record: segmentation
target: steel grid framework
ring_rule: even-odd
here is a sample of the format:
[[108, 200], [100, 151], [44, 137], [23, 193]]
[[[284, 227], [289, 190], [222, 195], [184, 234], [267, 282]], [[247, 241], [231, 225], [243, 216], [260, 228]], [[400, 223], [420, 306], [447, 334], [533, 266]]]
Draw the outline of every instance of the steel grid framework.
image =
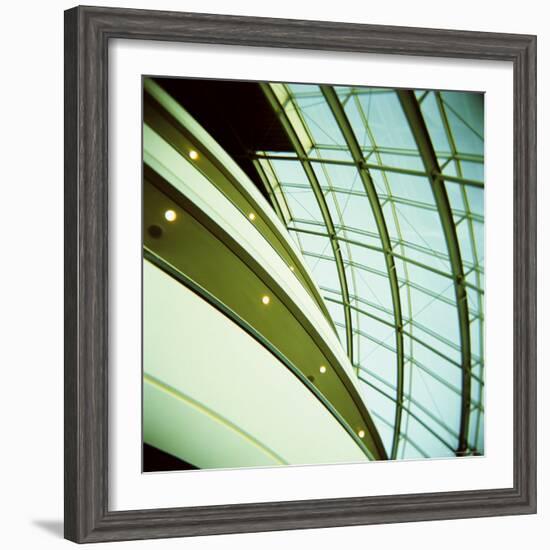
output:
[[391, 458], [483, 454], [483, 386], [484, 206], [483, 96], [472, 93], [358, 88], [329, 86], [265, 84], [261, 85], [296, 150], [290, 154], [256, 150], [252, 153], [258, 169], [273, 176], [263, 179], [277, 203], [276, 208], [295, 239], [318, 282], [363, 388], [363, 397], [376, 422]]

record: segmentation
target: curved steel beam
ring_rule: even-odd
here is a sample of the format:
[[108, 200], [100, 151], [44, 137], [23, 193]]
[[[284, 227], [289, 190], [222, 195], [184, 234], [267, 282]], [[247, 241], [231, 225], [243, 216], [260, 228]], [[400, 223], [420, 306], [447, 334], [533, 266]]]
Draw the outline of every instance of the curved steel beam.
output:
[[[431, 254], [436, 258], [448, 262], [448, 255], [431, 249], [427, 247], [403, 240], [394, 236], [391, 240], [394, 247], [403, 245], [415, 251], [425, 254]], [[376, 232], [354, 228], [335, 225], [336, 230], [344, 229], [348, 232], [362, 236], [371, 237], [375, 237], [379, 236]], [[481, 274], [485, 273], [482, 264], [477, 265], [467, 261], [463, 260], [464, 268], [470, 271], [475, 271]], [[287, 227], [291, 231], [315, 234], [323, 236], [324, 234], [317, 231], [306, 229], [302, 227]], [[314, 222], [298, 218], [294, 218], [293, 222], [299, 222], [303, 225], [310, 225], [314, 227], [319, 226]], [[479, 286], [466, 282], [466, 286], [483, 294], [484, 290]], [[404, 261], [410, 263], [407, 257], [393, 253], [394, 257], [398, 257]], [[429, 265], [414, 260], [420, 268]], [[372, 246], [363, 242], [362, 247]], [[345, 238], [339, 237], [340, 241]], [[444, 276], [449, 277], [448, 273]]]
[[[409, 264], [419, 267], [444, 278], [453, 279], [453, 275], [417, 260], [408, 257], [396, 252], [389, 252], [393, 257], [401, 260]], [[338, 241], [346, 243], [377, 252], [386, 253], [385, 249], [381, 247], [364, 243], [364, 242], [339, 236], [337, 237]], [[308, 234], [320, 236], [326, 236], [322, 233], [300, 228], [289, 227], [289, 230], [298, 233]], [[479, 287], [470, 283], [465, 283], [466, 287], [476, 291], [482, 296], [485, 292]], [[453, 306], [455, 304], [451, 302]]]
[[333, 221], [317, 177], [297, 132], [285, 111], [271, 85], [266, 83], [261, 83], [260, 86], [278, 117], [297, 154], [314, 194], [327, 230], [336, 264], [344, 306], [346, 330], [346, 346], [348, 356], [352, 364], [354, 363], [353, 352], [353, 339], [351, 313], [349, 305], [349, 295], [344, 264]]
[[[366, 168], [377, 171], [410, 175], [420, 177], [426, 177], [430, 175], [423, 171], [381, 164], [377, 164], [369, 163], [365, 161], [364, 164]], [[484, 188], [484, 183], [480, 181], [452, 175], [450, 174], [440, 174], [441, 178], [447, 181], [453, 182], [468, 186], [480, 188]], [[339, 159], [321, 158], [308, 158], [308, 162], [316, 163], [337, 165], [346, 166], [353, 166], [355, 163], [351, 161]], [[261, 159], [288, 160], [295, 161], [296, 157], [279, 155], [277, 156], [259, 153], [250, 156], [251, 159]]]
[[[451, 151], [451, 157], [454, 161], [457, 175], [463, 177], [460, 155], [457, 148], [447, 113], [446, 108], [451, 108], [443, 100], [440, 92], [434, 92], [435, 97]], [[466, 221], [470, 240], [472, 247], [472, 251], [474, 266], [479, 267], [478, 247], [475, 236], [473, 221], [470, 215], [469, 199], [465, 187], [460, 186], [461, 194], [466, 210]], [[483, 303], [482, 292], [477, 292], [477, 304], [480, 315], [476, 316], [480, 319], [479, 328], [480, 356], [480, 364], [482, 369], [484, 364], [483, 355]], [[478, 441], [481, 415], [477, 415], [477, 419], [475, 425], [475, 437], [474, 441], [476, 446]], [[481, 289], [482, 284], [479, 270], [475, 268], [475, 277], [476, 285]], [[483, 385], [480, 383], [477, 398], [480, 403], [483, 396]], [[461, 120], [463, 120], [457, 113], [453, 111]], [[475, 379], [473, 372], [471, 377]]]
[[403, 405], [404, 371], [403, 328], [402, 312], [399, 288], [393, 251], [382, 207], [375, 187], [364, 159], [361, 148], [342, 105], [333, 87], [322, 85], [321, 90], [341, 131], [360, 176], [374, 216], [382, 245], [391, 292], [395, 325], [397, 364], [396, 408], [392, 446], [390, 457], [394, 460], [397, 456]]
[[455, 453], [460, 456], [468, 452], [468, 434], [471, 400], [471, 352], [469, 314], [464, 272], [458, 238], [449, 200], [433, 145], [417, 99], [413, 91], [409, 90], [397, 90], [398, 96], [427, 173], [430, 174], [429, 179], [443, 230], [450, 261], [454, 284], [460, 335], [461, 347], [462, 379], [462, 398], [460, 427], [458, 445]]

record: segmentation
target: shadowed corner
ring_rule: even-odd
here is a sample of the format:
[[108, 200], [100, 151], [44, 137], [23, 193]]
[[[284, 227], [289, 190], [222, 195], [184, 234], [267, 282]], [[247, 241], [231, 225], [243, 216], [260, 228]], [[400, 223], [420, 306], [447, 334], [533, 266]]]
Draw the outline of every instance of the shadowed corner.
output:
[[35, 526], [50, 534], [57, 538], [64, 538], [64, 525], [63, 520], [59, 519], [40, 519], [38, 520], [33, 520], [32, 523]]

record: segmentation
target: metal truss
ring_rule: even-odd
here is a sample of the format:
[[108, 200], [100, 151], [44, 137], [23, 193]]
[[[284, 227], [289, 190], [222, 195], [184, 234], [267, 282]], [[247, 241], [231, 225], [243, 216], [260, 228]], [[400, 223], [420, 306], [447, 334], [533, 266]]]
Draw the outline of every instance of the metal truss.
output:
[[395, 334], [397, 361], [397, 377], [396, 410], [393, 428], [394, 432], [392, 447], [390, 455], [392, 459], [396, 459], [401, 425], [403, 399], [403, 371], [404, 367], [403, 356], [403, 337], [402, 333], [403, 327], [400, 295], [391, 242], [379, 198], [375, 187], [369, 172], [365, 165], [364, 159], [359, 145], [339, 99], [332, 87], [326, 86], [321, 86], [321, 90], [341, 130], [359, 174], [371, 206], [378, 230], [386, 265], [391, 292], [395, 322]]
[[460, 248], [449, 200], [441, 175], [441, 171], [417, 98], [412, 90], [398, 90], [397, 93], [407, 120], [418, 147], [421, 158], [429, 177], [446, 241], [452, 273], [455, 292], [460, 334], [462, 363], [462, 406], [458, 447], [456, 451], [458, 455], [466, 454], [468, 447], [468, 434], [471, 396], [471, 365], [470, 328], [468, 308], [468, 300]]
[[[484, 276], [483, 253], [483, 129], [475, 116], [475, 104], [471, 98], [448, 93], [324, 86], [278, 85], [283, 91], [266, 84], [262, 86], [292, 142], [295, 151], [287, 153], [258, 151], [250, 152], [259, 168], [271, 171], [280, 201], [284, 197], [285, 223], [314, 270], [321, 271], [318, 282], [325, 301], [344, 312], [342, 319], [334, 309], [334, 324], [344, 331], [346, 346], [365, 391], [365, 403], [384, 434], [389, 457], [463, 455], [483, 451], [483, 370]], [[307, 177], [286, 179], [279, 172], [285, 164], [301, 166]], [[365, 198], [371, 212], [362, 219], [352, 204]], [[320, 268], [333, 261], [339, 278], [325, 282], [329, 272]], [[317, 248], [313, 239], [329, 239], [333, 255]], [[322, 217], [305, 213], [313, 195]], [[457, 416], [448, 416], [449, 400], [457, 398]], [[386, 290], [376, 281], [387, 280]], [[384, 336], [389, 330], [393, 341]], [[461, 101], [470, 101], [463, 109]], [[357, 187], [353, 174], [359, 178]]]
[[343, 300], [345, 305], [344, 307], [346, 322], [346, 347], [348, 356], [353, 364], [353, 346], [352, 323], [349, 302], [348, 286], [346, 276], [342, 255], [336, 235], [334, 224], [319, 182], [310, 162], [307, 158], [306, 152], [297, 132], [287, 116], [284, 108], [275, 94], [269, 84], [262, 84], [262, 89], [276, 112], [289, 138], [300, 158], [300, 162], [310, 184], [316, 199], [323, 218], [331, 245], [338, 273]]

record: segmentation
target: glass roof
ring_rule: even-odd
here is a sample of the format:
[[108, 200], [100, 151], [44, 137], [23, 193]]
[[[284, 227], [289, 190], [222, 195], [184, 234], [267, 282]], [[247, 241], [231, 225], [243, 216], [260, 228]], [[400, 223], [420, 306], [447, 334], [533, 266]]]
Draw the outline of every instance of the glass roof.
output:
[[365, 402], [374, 419], [390, 458], [438, 457], [484, 453], [483, 412], [484, 174], [484, 95], [470, 92], [423, 91], [305, 85], [261, 84], [292, 144], [295, 152], [256, 151], [256, 166], [277, 203], [275, 207], [300, 249], [322, 293], [343, 344], [355, 368]]

